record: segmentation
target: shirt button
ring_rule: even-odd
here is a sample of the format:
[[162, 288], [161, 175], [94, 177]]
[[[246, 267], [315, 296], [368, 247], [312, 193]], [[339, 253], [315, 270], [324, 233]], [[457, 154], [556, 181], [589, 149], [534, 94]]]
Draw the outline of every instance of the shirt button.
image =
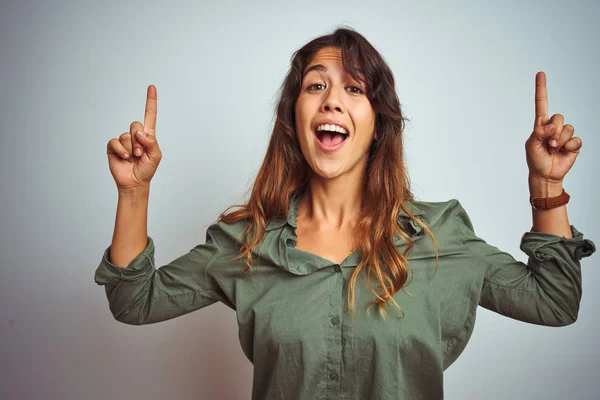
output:
[[341, 272], [341, 267], [339, 265], [335, 265], [334, 268], [335, 272]]
[[336, 316], [335, 316], [331, 318], [331, 322], [333, 325], [337, 325], [339, 322], [339, 318]]
[[337, 373], [333, 372], [332, 371], [329, 375], [330, 380], [334, 381], [337, 380], [338, 376]]
[[290, 238], [286, 240], [286, 245], [289, 247], [295, 247], [295, 243], [296, 244], [294, 240]]

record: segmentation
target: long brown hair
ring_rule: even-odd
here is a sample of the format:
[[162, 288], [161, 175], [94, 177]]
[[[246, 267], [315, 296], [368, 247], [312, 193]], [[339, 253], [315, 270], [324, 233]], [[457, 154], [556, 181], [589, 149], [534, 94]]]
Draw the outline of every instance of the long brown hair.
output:
[[[404, 207], [405, 202], [414, 200], [403, 155], [403, 132], [407, 118], [403, 115], [395, 88], [393, 73], [378, 51], [359, 33], [350, 28], [340, 27], [330, 34], [314, 39], [295, 52], [291, 58], [291, 66], [280, 88], [275, 122], [265, 157], [254, 182], [248, 202], [243, 205], [235, 205], [228, 208], [220, 215], [218, 221], [233, 223], [242, 220], [250, 221], [244, 233], [244, 242], [237, 259], [245, 259], [246, 271], [252, 267], [252, 250], [264, 237], [267, 220], [287, 218], [291, 195], [303, 192], [307, 188], [309, 167], [301, 151], [295, 128], [295, 105], [301, 90], [303, 71], [316, 53], [322, 48], [331, 47], [341, 49], [344, 68], [353, 78], [366, 84], [366, 94], [376, 114], [375, 128], [377, 137], [370, 148], [363, 193], [363, 206], [356, 230], [356, 243], [361, 252], [361, 261], [352, 274], [349, 284], [349, 311], [353, 310], [356, 278], [361, 271], [365, 270], [368, 284], [375, 297], [374, 303], [385, 317], [384, 306], [389, 300], [405, 314], [393, 297], [406, 283], [408, 276], [407, 257], [414, 245], [410, 237], [403, 231], [398, 222], [401, 210], [428, 233], [436, 250], [436, 272], [438, 267], [438, 254], [437, 245], [432, 233], [423, 222]], [[408, 245], [404, 253], [400, 252], [394, 243], [394, 236], [402, 238]], [[377, 293], [370, 282], [373, 273], [377, 279], [382, 293]], [[240, 207], [235, 211], [225, 214], [233, 207]]]

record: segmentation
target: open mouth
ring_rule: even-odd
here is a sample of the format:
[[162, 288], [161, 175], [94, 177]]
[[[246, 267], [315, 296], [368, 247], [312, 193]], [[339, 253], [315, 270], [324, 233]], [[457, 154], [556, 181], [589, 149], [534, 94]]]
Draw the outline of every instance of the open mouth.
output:
[[319, 122], [314, 125], [313, 131], [316, 143], [321, 150], [328, 153], [336, 151], [342, 147], [349, 137], [350, 131], [342, 123], [329, 120], [325, 120]]
[[326, 147], [331, 148], [339, 146], [343, 142], [348, 138], [348, 134], [346, 134], [334, 131], [329, 131], [323, 130], [321, 131], [316, 131], [315, 134], [319, 142]]

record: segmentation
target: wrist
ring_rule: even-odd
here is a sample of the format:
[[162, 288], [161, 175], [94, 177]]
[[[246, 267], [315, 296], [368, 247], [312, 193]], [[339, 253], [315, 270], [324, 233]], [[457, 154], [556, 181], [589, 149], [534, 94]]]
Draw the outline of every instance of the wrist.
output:
[[556, 180], [538, 177], [530, 174], [528, 180], [530, 194], [533, 198], [542, 197], [540, 198], [551, 197], [555, 197], [560, 195], [563, 191], [563, 185], [562, 180]]
[[118, 193], [119, 197], [123, 197], [123, 198], [127, 197], [132, 198], [146, 197], [150, 195], [149, 194], [150, 189], [149, 185], [145, 185], [139, 187], [123, 189], [118, 189]]

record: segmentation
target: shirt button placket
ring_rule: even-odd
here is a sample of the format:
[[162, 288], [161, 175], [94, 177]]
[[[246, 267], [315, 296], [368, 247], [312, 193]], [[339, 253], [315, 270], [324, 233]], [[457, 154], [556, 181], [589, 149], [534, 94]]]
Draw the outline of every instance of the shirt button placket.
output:
[[330, 327], [327, 339], [327, 395], [329, 399], [336, 399], [341, 397], [340, 388], [340, 376], [339, 376], [341, 365], [342, 346], [341, 329], [342, 331], [341, 317], [343, 310], [344, 301], [343, 288], [343, 280], [342, 269], [339, 264], [334, 264], [333, 268], [335, 272], [332, 277], [332, 283], [330, 287], [329, 302]]

